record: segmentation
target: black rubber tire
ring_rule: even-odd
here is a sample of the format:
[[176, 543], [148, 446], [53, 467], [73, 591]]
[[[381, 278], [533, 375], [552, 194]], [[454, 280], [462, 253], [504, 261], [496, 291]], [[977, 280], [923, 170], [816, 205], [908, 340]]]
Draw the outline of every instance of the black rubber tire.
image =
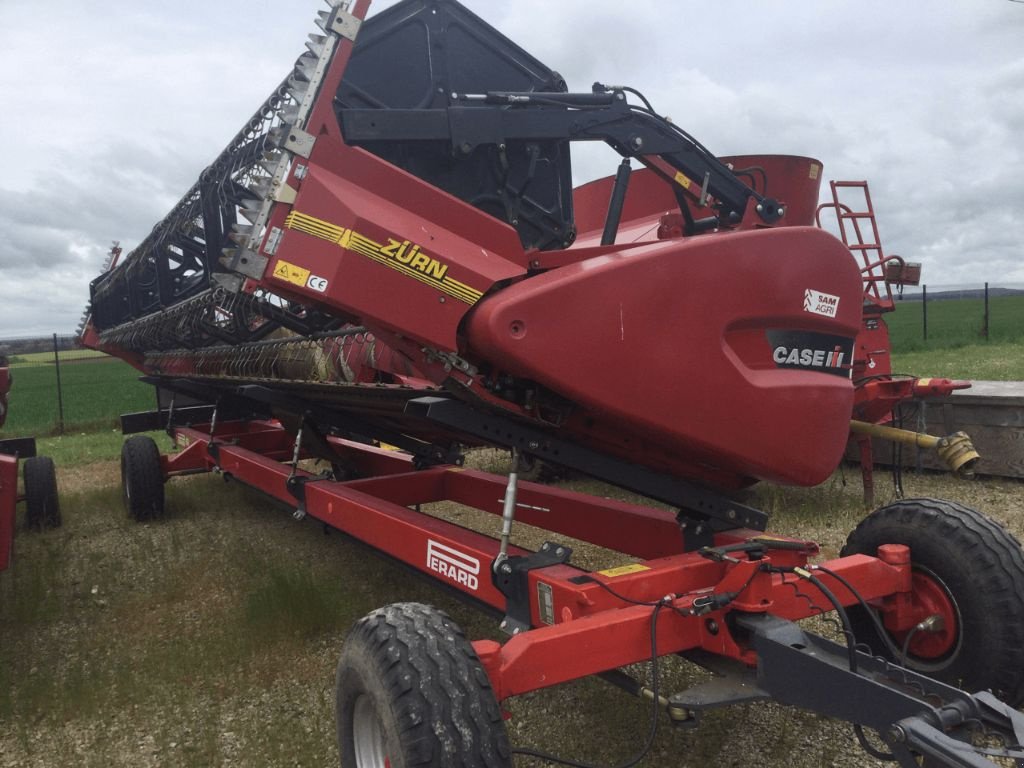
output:
[[38, 530], [59, 527], [62, 523], [57, 487], [55, 466], [51, 457], [37, 456], [26, 459], [23, 463], [23, 477], [26, 499], [26, 525], [29, 529]]
[[476, 653], [458, 626], [443, 611], [418, 603], [397, 603], [375, 610], [356, 623], [345, 641], [336, 674], [336, 718], [341, 764], [345, 768], [420, 768], [511, 768], [512, 758], [503, 719], [488, 678]]
[[[873, 512], [850, 534], [841, 554], [875, 554], [881, 544], [904, 544], [910, 547], [912, 566], [944, 587], [960, 618], [955, 644], [947, 653], [925, 660], [908, 653], [907, 666], [970, 692], [988, 690], [1015, 707], [1024, 702], [1024, 553], [1019, 542], [999, 524], [979, 512], [954, 502], [927, 498], [902, 500]], [[892, 658], [865, 611], [858, 607], [848, 610], [857, 640], [870, 646], [873, 652]]]
[[155, 442], [146, 435], [133, 435], [124, 442], [121, 453], [122, 492], [126, 512], [135, 520], [141, 522], [161, 517], [164, 513], [164, 478], [160, 463], [160, 454]]

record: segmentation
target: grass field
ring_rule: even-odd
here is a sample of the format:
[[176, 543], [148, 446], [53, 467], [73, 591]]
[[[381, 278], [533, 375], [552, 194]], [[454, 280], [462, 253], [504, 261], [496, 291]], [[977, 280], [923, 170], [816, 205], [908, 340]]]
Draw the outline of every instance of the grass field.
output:
[[[340, 535], [327, 535], [311, 518], [296, 524], [285, 507], [213, 475], [177, 478], [167, 484], [169, 518], [141, 525], [128, 521], [121, 507], [116, 458], [71, 459], [60, 467], [64, 527], [41, 534], [18, 533], [14, 567], [0, 577], [0, 766], [314, 766], [337, 765], [333, 716], [333, 670], [348, 626], [372, 608], [401, 599], [442, 606], [473, 638], [499, 637], [494, 620], [458, 602]], [[771, 704], [751, 704], [706, 714], [697, 730], [670, 728], [664, 719], [647, 765], [795, 768], [880, 768], [857, 748], [849, 725]], [[591, 678], [509, 701], [510, 741], [605, 765], [618, 764], [641, 744], [650, 719], [649, 705]], [[837, 477], [814, 490], [759, 486], [751, 503], [773, 512], [772, 530], [819, 540], [831, 558], [862, 514], [858, 484]], [[953, 497], [988, 509], [1020, 536], [1024, 531], [1019, 482], [991, 481], [962, 484], [943, 476], [906, 477], [909, 494]], [[660, 666], [664, 690], [675, 691], [695, 681], [695, 671], [679, 658], [666, 657]], [[498, 518], [459, 508], [436, 509], [470, 527], [499, 526]], [[622, 563], [619, 557], [578, 549], [572, 560], [592, 569]], [[538, 529], [516, 526], [515, 543], [533, 548], [546, 538]], [[624, 492], [586, 480], [569, 484], [578, 490], [621, 498]], [[521, 757], [516, 768], [542, 765]], [[69, 458], [88, 454], [68, 449]]]
[[[8, 360], [12, 368], [17, 368], [25, 366], [44, 365], [53, 364], [54, 356], [52, 351], [28, 353], [9, 356]], [[63, 350], [59, 352], [61, 362], [73, 362], [79, 360], [95, 359], [108, 357], [105, 353], [90, 349], [74, 349], [70, 350]]]
[[[138, 382], [139, 372], [121, 360], [112, 358], [60, 366], [62, 384], [65, 431], [88, 431], [115, 427], [120, 413], [151, 409], [156, 405], [153, 387]], [[9, 415], [3, 430], [3, 437], [26, 436], [52, 434], [56, 429], [58, 418], [58, 400], [56, 368], [50, 364], [17, 368], [12, 374], [14, 381], [9, 397]]]
[[983, 299], [932, 300], [927, 303], [928, 327], [928, 340], [923, 339], [923, 303], [919, 301], [897, 301], [896, 311], [885, 316], [894, 352], [901, 353], [960, 348], [980, 344], [1024, 344], [1024, 296], [1007, 296], [990, 298], [990, 325], [988, 341], [984, 336], [984, 303]]

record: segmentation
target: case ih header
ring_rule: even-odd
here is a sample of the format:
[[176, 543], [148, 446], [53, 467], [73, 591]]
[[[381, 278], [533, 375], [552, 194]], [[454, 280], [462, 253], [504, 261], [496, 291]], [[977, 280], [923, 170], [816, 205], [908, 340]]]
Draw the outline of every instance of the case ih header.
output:
[[[655, 716], [693, 725], [705, 709], [767, 697], [854, 722], [865, 748], [913, 765], [982, 766], [1000, 754], [1023, 759], [1024, 719], [1011, 708], [1024, 700], [1024, 555], [1014, 538], [975, 510], [936, 500], [903, 501], [874, 512], [852, 533], [840, 559], [812, 565], [816, 544], [766, 533], [766, 513], [736, 501], [731, 492], [758, 480], [809, 485], [824, 481], [841, 459], [855, 406], [873, 423], [924, 384], [895, 380], [861, 336], [872, 268], [903, 274], [903, 260], [881, 257], [865, 271], [843, 243], [813, 225], [822, 166], [809, 158], [772, 156], [717, 158], [628, 87], [596, 85], [587, 93], [570, 92], [561, 77], [452, 0], [406, 0], [365, 21], [367, 1], [326, 10], [293, 71], [145, 241], [92, 284], [87, 342], [129, 360], [173, 399], [166, 410], [124, 418], [125, 432], [167, 426], [184, 450], [162, 457], [148, 438], [129, 437], [122, 455], [126, 505], [138, 519], [163, 512], [163, 481], [176, 474], [218, 470], [295, 506], [296, 516], [320, 519], [503, 615], [508, 642], [468, 642], [447, 616], [425, 605], [395, 604], [364, 617], [347, 639], [338, 670], [338, 726], [343, 765], [511, 765], [499, 701], [594, 673], [652, 700]], [[674, 506], [675, 514], [519, 482], [518, 461], [529, 456], [579, 470]], [[603, 141], [624, 158], [613, 178], [572, 189], [570, 146], [576, 141]], [[673, 695], [658, 690], [656, 659], [675, 652], [718, 673], [712, 681]], [[493, 538], [420, 512], [421, 503], [454, 500], [501, 516], [501, 534]], [[574, 566], [562, 536], [586, 540], [630, 556], [622, 568], [589, 573]], [[517, 461], [507, 479], [461, 468], [464, 445], [509, 447]], [[840, 645], [812, 634], [792, 622], [835, 609], [845, 631]], [[553, 539], [535, 553], [509, 542], [516, 520], [551, 530]], [[616, 669], [646, 659], [655, 667], [650, 689]], [[332, 471], [314, 475], [299, 464], [305, 457], [327, 460]], [[878, 731], [876, 747], [863, 739], [862, 726]]]

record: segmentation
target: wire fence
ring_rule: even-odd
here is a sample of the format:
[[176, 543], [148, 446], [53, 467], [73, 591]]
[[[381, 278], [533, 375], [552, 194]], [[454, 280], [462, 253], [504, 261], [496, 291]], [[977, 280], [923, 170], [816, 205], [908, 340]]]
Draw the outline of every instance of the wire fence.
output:
[[906, 288], [901, 296], [897, 296], [896, 311], [886, 316], [893, 349], [901, 353], [923, 349], [948, 348], [990, 343], [1013, 343], [1024, 341], [1024, 283], [979, 283], [962, 285], [926, 285]]
[[154, 388], [138, 381], [140, 373], [122, 360], [81, 346], [74, 335], [54, 334], [42, 337], [0, 339], [0, 356], [6, 358], [12, 381], [4, 437], [34, 436], [114, 428], [121, 413], [155, 408]]

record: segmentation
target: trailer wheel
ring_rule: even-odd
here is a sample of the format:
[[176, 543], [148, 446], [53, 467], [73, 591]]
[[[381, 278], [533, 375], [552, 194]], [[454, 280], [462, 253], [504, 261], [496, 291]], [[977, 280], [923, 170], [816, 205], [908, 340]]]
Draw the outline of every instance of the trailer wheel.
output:
[[[912, 669], [973, 692], [988, 689], [1014, 707], [1024, 702], [1024, 553], [1019, 542], [999, 524], [975, 510], [950, 501], [922, 498], [903, 500], [879, 509], [864, 519], [850, 535], [841, 554], [875, 554], [882, 543], [904, 544], [910, 547], [913, 572], [913, 599], [924, 616], [941, 615], [944, 626], [937, 631], [917, 631], [908, 639], [909, 631], [889, 634], [896, 647], [907, 647], [906, 665]], [[865, 609], [856, 606], [848, 611], [856, 637], [874, 652], [892, 658]]]
[[26, 499], [26, 524], [28, 528], [36, 530], [59, 527], [61, 523], [61, 516], [54, 463], [50, 457], [36, 456], [25, 460], [23, 466], [23, 477]]
[[399, 602], [371, 612], [356, 624], [344, 642], [336, 677], [336, 717], [341, 763], [345, 768], [412, 768], [416, 766], [478, 766], [490, 768], [511, 768], [511, 756], [502, 716], [483, 666], [463, 632], [444, 612], [423, 604]]
[[122, 446], [121, 461], [122, 486], [124, 505], [130, 517], [140, 522], [161, 516], [164, 511], [164, 478], [160, 463], [160, 454], [155, 442], [147, 436], [135, 435], [128, 438]]

